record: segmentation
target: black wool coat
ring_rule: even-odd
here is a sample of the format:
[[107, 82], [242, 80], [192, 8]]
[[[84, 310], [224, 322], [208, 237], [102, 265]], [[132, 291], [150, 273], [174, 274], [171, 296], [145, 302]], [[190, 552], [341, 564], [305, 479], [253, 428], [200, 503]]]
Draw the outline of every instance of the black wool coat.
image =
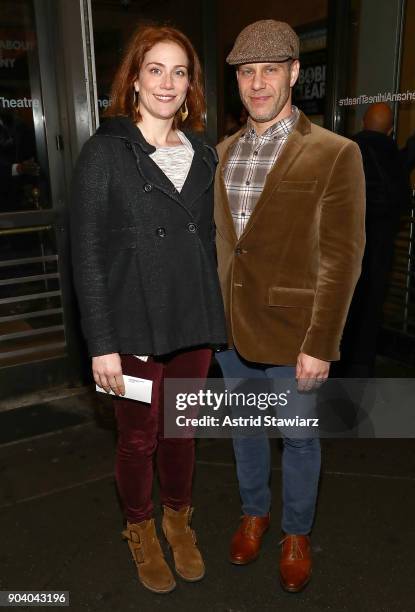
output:
[[164, 355], [180, 349], [200, 345], [216, 346], [227, 342], [222, 300], [216, 270], [213, 216], [213, 182], [217, 157], [215, 151], [192, 134], [186, 134], [194, 149], [193, 163], [180, 194], [150, 156], [156, 149], [146, 141], [140, 131], [128, 117], [109, 118], [84, 145], [74, 171], [70, 216], [71, 220], [72, 258], [75, 285], [81, 312], [82, 325], [90, 355], [95, 356], [116, 352], [143, 355]]

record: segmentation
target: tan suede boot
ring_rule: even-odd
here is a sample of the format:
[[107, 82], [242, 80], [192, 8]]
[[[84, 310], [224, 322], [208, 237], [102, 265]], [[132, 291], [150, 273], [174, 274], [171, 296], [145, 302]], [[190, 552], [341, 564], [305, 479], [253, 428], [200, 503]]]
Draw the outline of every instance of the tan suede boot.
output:
[[199, 550], [196, 545], [196, 536], [190, 525], [193, 509], [188, 506], [176, 511], [163, 505], [164, 514], [163, 512], [162, 526], [165, 536], [171, 548], [173, 554], [176, 572], [181, 577], [185, 580], [191, 582], [200, 580], [204, 577], [205, 571], [205, 567]]
[[155, 529], [154, 518], [137, 523], [131, 523], [127, 522], [127, 527], [122, 533], [123, 538], [126, 539], [136, 565], [139, 579], [146, 588], [157, 593], [167, 593], [173, 590], [176, 585], [173, 575], [165, 560]]

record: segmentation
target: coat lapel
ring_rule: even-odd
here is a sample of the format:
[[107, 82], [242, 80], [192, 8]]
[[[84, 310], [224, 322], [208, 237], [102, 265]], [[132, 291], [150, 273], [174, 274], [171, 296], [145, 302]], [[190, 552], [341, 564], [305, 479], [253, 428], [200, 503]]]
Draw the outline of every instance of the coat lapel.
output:
[[157, 187], [161, 191], [173, 199], [190, 213], [193, 205], [199, 198], [210, 186], [214, 179], [215, 164], [213, 156], [203, 144], [197, 139], [187, 134], [188, 139], [190, 140], [194, 150], [194, 154], [190, 168], [184, 184], [180, 192], [177, 192], [173, 184], [164, 173], [149, 156], [145, 161], [145, 171], [141, 163], [140, 166], [143, 176]]
[[210, 186], [214, 179], [214, 161], [213, 154], [209, 152], [208, 148], [192, 137], [188, 134], [186, 134], [192, 144], [194, 151], [194, 155], [190, 169], [180, 194], [187, 207], [190, 208]]
[[[275, 165], [269, 173], [260, 197], [240, 238], [241, 240], [252, 229], [259, 215], [279, 185], [284, 176], [301, 151], [303, 144], [303, 136], [311, 131], [311, 124], [307, 117], [300, 111], [299, 118], [292, 132], [288, 138], [283, 150]], [[216, 224], [223, 237], [233, 244], [237, 243], [238, 239], [236, 234], [225, 185], [223, 177], [223, 170], [227, 162], [231, 147], [242, 134], [243, 130], [240, 130], [228, 140], [227, 146], [222, 155], [218, 168], [217, 186], [215, 208], [215, 212]]]
[[215, 197], [215, 220], [216, 226], [220, 234], [226, 239], [233, 244], [236, 244], [237, 238], [226, 189], [223, 176], [223, 172], [227, 162], [231, 148], [241, 135], [244, 130], [240, 130], [228, 139], [227, 146], [220, 158], [217, 170]]
[[311, 123], [304, 114], [300, 111], [300, 116], [281, 153], [276, 163], [267, 176], [265, 184], [262, 192], [243, 232], [240, 237], [240, 239], [244, 238], [249, 232], [255, 224], [258, 217], [278, 187], [281, 181], [301, 151], [303, 146], [303, 136], [311, 131]]

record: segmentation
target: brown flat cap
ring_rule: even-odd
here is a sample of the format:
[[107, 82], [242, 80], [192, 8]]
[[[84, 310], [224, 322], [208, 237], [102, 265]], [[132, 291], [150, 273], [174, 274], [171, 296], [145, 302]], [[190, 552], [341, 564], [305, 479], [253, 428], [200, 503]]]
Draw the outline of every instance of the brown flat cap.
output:
[[231, 51], [226, 60], [229, 65], [237, 65], [249, 63], [285, 61], [290, 58], [298, 59], [299, 55], [299, 40], [297, 35], [288, 23], [282, 22], [269, 19], [270, 20], [261, 20], [253, 23], [244, 28], [238, 36]]

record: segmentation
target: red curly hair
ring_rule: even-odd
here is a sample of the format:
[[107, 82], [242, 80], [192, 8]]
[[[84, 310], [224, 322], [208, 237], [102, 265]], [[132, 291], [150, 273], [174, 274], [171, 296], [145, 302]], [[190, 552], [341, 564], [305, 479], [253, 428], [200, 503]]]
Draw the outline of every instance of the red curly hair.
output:
[[174, 128], [183, 127], [202, 132], [204, 128], [204, 117], [206, 108], [202, 80], [202, 71], [199, 59], [193, 46], [188, 38], [181, 32], [174, 28], [166, 26], [145, 26], [137, 29], [132, 36], [128, 45], [122, 61], [115, 75], [111, 90], [111, 103], [105, 114], [106, 118], [119, 115], [128, 116], [136, 123], [141, 120], [141, 115], [135, 107], [134, 100], [134, 90], [133, 83], [137, 79], [144, 60], [145, 54], [156, 44], [162, 42], [172, 42], [178, 44], [186, 53], [188, 60], [189, 85], [186, 101], [189, 114], [186, 120], [182, 123], [180, 110], [176, 113], [173, 123]]

